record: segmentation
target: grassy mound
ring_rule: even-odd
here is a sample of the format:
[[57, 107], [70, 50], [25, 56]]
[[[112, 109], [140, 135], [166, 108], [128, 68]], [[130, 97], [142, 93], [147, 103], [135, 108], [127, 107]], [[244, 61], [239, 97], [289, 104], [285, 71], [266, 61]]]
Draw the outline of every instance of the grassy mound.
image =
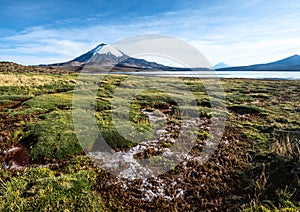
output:
[[262, 114], [263, 110], [260, 108], [256, 106], [248, 105], [233, 105], [235, 106], [230, 106], [228, 107], [229, 111], [240, 114]]
[[53, 112], [42, 116], [43, 120], [36, 123], [29, 124], [25, 129], [25, 133], [20, 142], [24, 145], [29, 148], [31, 157], [33, 161], [49, 161], [58, 160], [63, 158], [81, 153], [83, 151], [78, 141], [73, 127], [72, 117], [70, 111], [62, 111], [58, 112]]

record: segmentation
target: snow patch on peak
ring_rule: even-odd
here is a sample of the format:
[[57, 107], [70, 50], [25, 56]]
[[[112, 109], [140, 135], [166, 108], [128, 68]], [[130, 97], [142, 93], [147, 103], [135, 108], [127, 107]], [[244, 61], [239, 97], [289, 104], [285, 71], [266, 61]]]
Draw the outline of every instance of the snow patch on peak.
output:
[[94, 54], [95, 54], [99, 51], [100, 51], [103, 46], [108, 45], [104, 43], [102, 43], [90, 51]]
[[117, 57], [122, 57], [124, 54], [119, 50], [112, 46], [113, 45], [107, 44], [109, 45], [105, 45], [100, 48], [96, 53], [103, 54], [111, 54]]

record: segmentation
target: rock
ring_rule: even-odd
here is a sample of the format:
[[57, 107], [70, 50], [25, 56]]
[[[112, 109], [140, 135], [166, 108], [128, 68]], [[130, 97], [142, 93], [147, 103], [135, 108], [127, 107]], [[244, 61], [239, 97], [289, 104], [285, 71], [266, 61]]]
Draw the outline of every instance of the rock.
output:
[[28, 165], [30, 161], [30, 157], [28, 151], [24, 146], [20, 145], [16, 146], [14, 146], [7, 150], [3, 152], [5, 159], [4, 157], [4, 162], [6, 165], [6, 167], [12, 169], [10, 168], [18, 167], [18, 170], [20, 166], [22, 167]]

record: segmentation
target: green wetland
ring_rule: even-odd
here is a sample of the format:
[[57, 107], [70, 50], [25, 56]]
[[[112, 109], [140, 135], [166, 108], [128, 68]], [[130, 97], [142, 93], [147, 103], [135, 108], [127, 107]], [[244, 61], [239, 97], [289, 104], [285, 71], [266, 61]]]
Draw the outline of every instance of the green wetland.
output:
[[[149, 146], [134, 157], [141, 158], [151, 158], [172, 147], [178, 136], [178, 129], [183, 128], [181, 111], [198, 112], [200, 122], [197, 126], [196, 137], [188, 159], [178, 164], [169, 164], [169, 170], [157, 176], [148, 178], [122, 179], [106, 171], [85, 153], [96, 148], [95, 142], [96, 138], [89, 134], [89, 129], [80, 133], [85, 133], [85, 143], [79, 142], [74, 127], [72, 109], [74, 109], [74, 91], [79, 88], [84, 88], [90, 80], [88, 76], [79, 79], [77, 74], [43, 73], [0, 73], [0, 148], [1, 152], [0, 189], [0, 211], [7, 211], [236, 211], [300, 211], [300, 81], [237, 79], [221, 79], [220, 83], [225, 91], [216, 90], [210, 96], [205, 85], [213, 84], [215, 80], [192, 78], [165, 78], [161, 80], [154, 78], [150, 80], [143, 77], [120, 75], [105, 75], [99, 80], [91, 81], [97, 86], [92, 103], [89, 108], [93, 113], [99, 131], [112, 150], [118, 152], [127, 151], [137, 146], [137, 142], [153, 140], [156, 135], [160, 140], [155, 146]], [[210, 130], [210, 125], [220, 114], [226, 118], [223, 132], [213, 154], [206, 160], [201, 163], [194, 159], [202, 154], [208, 139], [214, 137]], [[162, 125], [150, 120], [149, 114], [166, 118]], [[77, 101], [82, 101], [82, 105], [88, 105], [89, 97], [84, 95]], [[20, 155], [9, 154], [13, 148], [23, 149]], [[133, 131], [129, 130], [123, 119], [129, 121]], [[194, 103], [182, 106], [183, 110], [179, 109], [180, 102]], [[125, 100], [129, 99], [132, 94], [136, 94], [128, 104]], [[158, 136], [156, 130], [161, 128], [165, 129]], [[161, 165], [167, 162], [162, 160], [154, 162]], [[163, 91], [164, 83], [169, 86]], [[125, 138], [118, 130], [126, 133]]]

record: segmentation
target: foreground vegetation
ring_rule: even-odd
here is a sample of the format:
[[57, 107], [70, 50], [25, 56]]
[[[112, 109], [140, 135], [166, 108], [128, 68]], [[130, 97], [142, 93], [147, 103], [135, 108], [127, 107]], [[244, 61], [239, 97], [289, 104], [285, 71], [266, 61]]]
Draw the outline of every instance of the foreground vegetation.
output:
[[[170, 184], [169, 193], [176, 192], [179, 188], [184, 190], [184, 195], [179, 198], [170, 200], [158, 197], [150, 201], [142, 201], [142, 192], [135, 188], [142, 182], [135, 180], [130, 187], [124, 190], [113, 175], [105, 172], [86, 157], [74, 131], [72, 115], [72, 98], [77, 76], [60, 74], [2, 73], [0, 77], [2, 83], [0, 87], [0, 151], [8, 149], [15, 145], [21, 145], [27, 148], [30, 156], [30, 163], [24, 170], [5, 170], [3, 166], [0, 172], [0, 211], [22, 211], [26, 210], [45, 211], [51, 210], [90, 211], [117, 210], [222, 210], [267, 211], [283, 210], [288, 211], [300, 211], [300, 147], [299, 142], [300, 132], [300, 81], [279, 81], [224, 79], [222, 83], [225, 91], [226, 102], [218, 96], [209, 98], [201, 79], [181, 79], [192, 92], [202, 119], [208, 121], [217, 113], [226, 112], [227, 120], [223, 137], [214, 155], [204, 164], [191, 163], [184, 166], [180, 164], [160, 177]], [[151, 125], [147, 117], [141, 111], [142, 107], [150, 111], [157, 109], [162, 111], [172, 107], [176, 108], [173, 119], [174, 124], [179, 119], [174, 99], [184, 98], [184, 93], [175, 79], [168, 78], [169, 83], [178, 93], [174, 96], [167, 95], [158, 89], [139, 90], [143, 82], [139, 77], [132, 77], [117, 75], [104, 76], [98, 90], [95, 105], [95, 116], [102, 135], [112, 148], [117, 151], [127, 149], [135, 145], [131, 140], [137, 138], [146, 140], [151, 138], [150, 129], [160, 127]], [[127, 138], [122, 137], [117, 131], [112, 116], [113, 106], [110, 101], [115, 97], [120, 103], [125, 99], [129, 90], [139, 94], [131, 103], [129, 116], [136, 133]], [[204, 128], [199, 132], [198, 140], [200, 146], [209, 135], [209, 130]], [[218, 111], [211, 108], [212, 101], [216, 105], [226, 104], [227, 111]], [[116, 97], [114, 93], [121, 83], [127, 90], [120, 94], [121, 98]], [[171, 187], [171, 182], [183, 178], [175, 187]], [[124, 116], [123, 110], [118, 110], [117, 115]], [[93, 149], [93, 142], [85, 147]], [[160, 82], [153, 80], [153, 87]], [[1, 163], [6, 159], [1, 155]], [[163, 146], [172, 146], [169, 142]]]

